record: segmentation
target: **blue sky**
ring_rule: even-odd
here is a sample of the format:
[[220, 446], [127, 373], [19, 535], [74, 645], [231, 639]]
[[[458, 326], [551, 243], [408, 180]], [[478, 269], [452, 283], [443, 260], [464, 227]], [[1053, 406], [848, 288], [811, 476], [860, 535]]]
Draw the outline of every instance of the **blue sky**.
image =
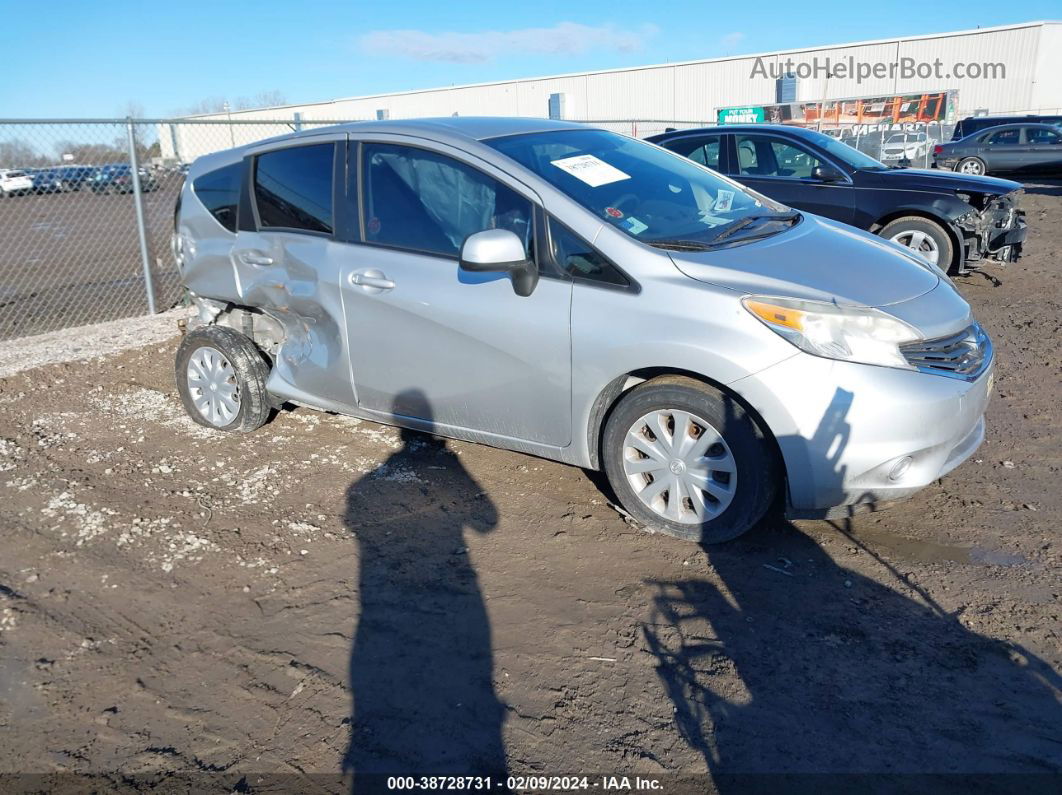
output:
[[1058, 0], [1029, 0], [1019, 5], [986, 0], [965, 0], [962, 4], [857, 2], [792, 3], [778, 0], [738, 3], [673, 0], [665, 2], [593, 2], [446, 0], [403, 2], [224, 0], [45, 2], [0, 0], [0, 18], [4, 19], [3, 75], [0, 79], [0, 117], [110, 116], [124, 113], [130, 102], [138, 102], [148, 116], [167, 115], [210, 99], [251, 99], [263, 92], [277, 92], [293, 103], [409, 89], [756, 52], [910, 34], [929, 33], [1061, 17]]

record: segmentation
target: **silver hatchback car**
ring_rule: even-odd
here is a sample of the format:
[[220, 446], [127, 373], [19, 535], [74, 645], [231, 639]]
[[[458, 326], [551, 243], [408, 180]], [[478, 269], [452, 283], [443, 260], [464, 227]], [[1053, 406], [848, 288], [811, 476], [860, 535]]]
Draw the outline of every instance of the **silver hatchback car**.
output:
[[621, 505], [645, 526], [701, 543], [728, 540], [752, 527], [775, 502], [797, 517], [829, 516], [908, 496], [964, 461], [981, 443], [994, 363], [991, 344], [944, 273], [908, 250], [843, 224], [789, 209], [681, 156], [642, 141], [584, 125], [534, 119], [450, 118], [350, 124], [300, 133], [202, 157], [192, 166], [178, 203], [174, 252], [199, 313], [177, 352], [176, 377], [183, 404], [195, 421], [224, 431], [252, 431], [288, 402], [604, 470]]

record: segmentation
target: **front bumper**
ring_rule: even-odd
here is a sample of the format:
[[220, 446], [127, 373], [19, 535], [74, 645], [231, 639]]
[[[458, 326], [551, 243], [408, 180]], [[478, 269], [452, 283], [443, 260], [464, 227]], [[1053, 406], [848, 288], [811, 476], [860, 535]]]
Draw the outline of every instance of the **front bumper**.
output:
[[964, 260], [960, 265], [960, 274], [978, 266], [987, 260], [1005, 263], [1016, 262], [1021, 256], [1027, 232], [1024, 210], [1019, 207], [1021, 190], [1006, 195], [987, 198], [984, 207], [978, 212], [972, 213], [953, 226], [963, 242]]
[[732, 384], [761, 414], [776, 438], [786, 466], [789, 494], [789, 514], [795, 518], [814, 518], [853, 513], [860, 507], [906, 498], [954, 469], [976, 450], [984, 438], [984, 417], [993, 379], [993, 362], [973, 381], [912, 371], [832, 361], [801, 353], [783, 362]]

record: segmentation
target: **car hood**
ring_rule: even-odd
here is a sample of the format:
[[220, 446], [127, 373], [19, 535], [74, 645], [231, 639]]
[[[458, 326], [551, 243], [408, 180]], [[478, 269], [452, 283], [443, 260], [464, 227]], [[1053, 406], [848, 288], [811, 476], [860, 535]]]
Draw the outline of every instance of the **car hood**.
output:
[[691, 278], [748, 294], [775, 295], [861, 307], [890, 305], [913, 299], [934, 289], [941, 279], [897, 245], [852, 227], [805, 213], [803, 221], [795, 227], [768, 238], [729, 248], [702, 252], [668, 251], [678, 270]]
[[1001, 195], [1019, 189], [1021, 185], [1013, 181], [991, 177], [967, 175], [935, 169], [923, 169], [905, 168], [873, 172], [879, 183], [885, 187], [893, 187], [905, 189], [957, 192], [971, 192]]

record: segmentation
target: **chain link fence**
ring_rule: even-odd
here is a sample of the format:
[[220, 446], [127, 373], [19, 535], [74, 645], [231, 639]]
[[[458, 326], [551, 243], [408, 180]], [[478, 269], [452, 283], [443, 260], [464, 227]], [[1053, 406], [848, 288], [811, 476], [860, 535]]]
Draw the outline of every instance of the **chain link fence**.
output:
[[933, 160], [933, 150], [936, 145], [950, 141], [955, 125], [933, 121], [907, 124], [890, 124], [872, 125], [860, 124], [824, 126], [821, 131], [888, 165], [919, 168], [931, 168]]
[[0, 340], [165, 310], [181, 300], [182, 291], [170, 247], [175, 204], [188, 162], [203, 154], [305, 128], [338, 123], [342, 120], [242, 122], [101, 119], [97, 120], [0, 120]]

